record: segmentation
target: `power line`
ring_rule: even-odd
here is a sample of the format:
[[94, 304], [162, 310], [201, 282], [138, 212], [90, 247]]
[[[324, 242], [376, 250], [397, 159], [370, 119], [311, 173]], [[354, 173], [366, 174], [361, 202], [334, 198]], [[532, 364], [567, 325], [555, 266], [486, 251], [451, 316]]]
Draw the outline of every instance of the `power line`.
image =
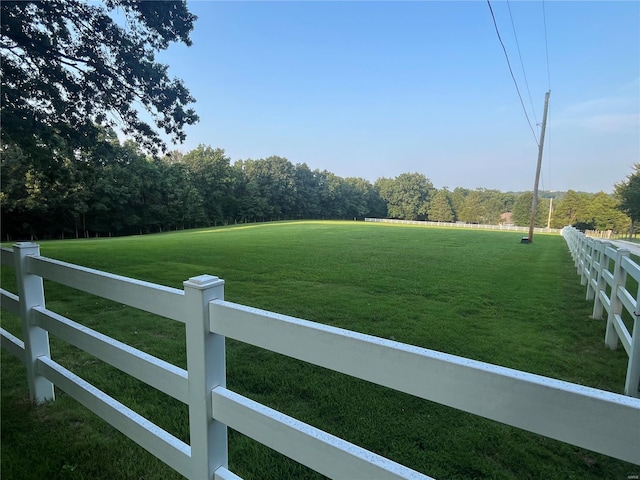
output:
[[546, 19], [545, 2], [546, 1], [542, 0], [543, 18], [544, 25], [545, 43], [546, 59], [548, 79], [548, 90], [551, 91], [550, 75], [549, 60], [548, 47], [547, 32]]
[[519, 57], [524, 78], [528, 96], [530, 101], [531, 106], [534, 118], [535, 120], [537, 117], [533, 101], [531, 95], [530, 89], [528, 83], [520, 48], [515, 26], [511, 11], [510, 4], [509, 0], [507, 0], [507, 4], [513, 31]]
[[[542, 0], [543, 19], [545, 42], [545, 47], [546, 59], [548, 82], [548, 91], [551, 91], [550, 73], [549, 54], [547, 34], [546, 16], [545, 1], [546, 0]], [[549, 142], [547, 142], [547, 162], [545, 164], [548, 170], [550, 164], [549, 159], [551, 155]], [[551, 178], [548, 174], [546, 178]]]
[[490, 0], [486, 0], [489, 7], [493, 21], [496, 32], [504, 53], [508, 66], [509, 70], [517, 92], [522, 107], [533, 136], [536, 143], [539, 146], [538, 140], [526, 110], [519, 88], [513, 72], [507, 52], [504, 44], [500, 35], [499, 31]]

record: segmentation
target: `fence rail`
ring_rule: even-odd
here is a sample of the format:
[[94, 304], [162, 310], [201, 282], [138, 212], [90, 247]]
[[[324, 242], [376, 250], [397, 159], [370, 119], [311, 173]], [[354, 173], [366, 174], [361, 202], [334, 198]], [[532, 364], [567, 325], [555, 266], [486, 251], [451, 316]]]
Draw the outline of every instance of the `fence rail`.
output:
[[[331, 478], [425, 478], [429, 477], [260, 404], [226, 388], [225, 337], [231, 338], [407, 393], [640, 465], [637, 435], [640, 430], [640, 400], [625, 396], [429, 350], [224, 301], [223, 281], [208, 274], [186, 280], [183, 291], [113, 275], [42, 257], [36, 244], [22, 243], [1, 251], [2, 264], [15, 267], [18, 283], [18, 295], [0, 289], [2, 308], [21, 316], [23, 340], [0, 328], [2, 346], [26, 364], [30, 396], [35, 403], [54, 399], [54, 384], [187, 478], [229, 480], [240, 478], [228, 470], [227, 427], [232, 428]], [[186, 327], [188, 372], [92, 330], [45, 308], [42, 278], [48, 279], [182, 322]], [[49, 354], [48, 337], [50, 333], [189, 405], [190, 444], [186, 444], [55, 362]]]
[[[640, 397], [640, 332], [639, 328], [640, 306], [640, 266], [632, 260], [628, 249], [616, 249], [611, 243], [588, 237], [573, 227], [565, 227], [562, 232], [574, 261], [582, 285], [587, 285], [586, 300], [594, 300], [593, 319], [602, 319], [606, 311], [607, 324], [604, 343], [613, 350], [621, 343], [629, 358], [624, 390], [625, 394], [634, 397]], [[628, 291], [628, 276], [635, 280], [635, 293]], [[623, 317], [626, 313], [633, 324], [631, 332], [627, 329]]]
[[[397, 224], [411, 225], [434, 226], [454, 228], [476, 229], [508, 231], [523, 232], [529, 232], [529, 227], [525, 227], [512, 225], [498, 224], [480, 224], [457, 222], [438, 222], [430, 221], [408, 220], [377, 218], [364, 218], [365, 222]], [[562, 230], [559, 229], [534, 227], [534, 232], [539, 233], [545, 233], [560, 234]]]

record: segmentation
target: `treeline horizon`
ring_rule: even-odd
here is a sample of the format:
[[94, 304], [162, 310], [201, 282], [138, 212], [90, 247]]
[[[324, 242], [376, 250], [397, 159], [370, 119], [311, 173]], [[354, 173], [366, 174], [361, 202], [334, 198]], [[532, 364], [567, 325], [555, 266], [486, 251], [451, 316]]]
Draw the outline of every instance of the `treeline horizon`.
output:
[[[423, 173], [403, 173], [394, 178], [380, 178], [373, 182], [357, 177], [340, 177], [326, 170], [311, 170], [306, 163], [293, 163], [280, 156], [232, 161], [222, 149], [201, 145], [186, 153], [174, 151], [162, 158], [146, 156], [134, 141], [120, 142], [113, 132], [106, 131], [104, 140], [92, 147], [64, 154], [68, 150], [51, 148], [46, 158], [31, 155], [12, 144], [2, 144], [0, 206], [3, 240], [73, 238], [140, 234], [241, 223], [299, 219], [361, 219], [368, 217], [491, 224], [506, 223], [504, 213], [511, 213], [511, 224], [529, 226], [533, 192], [503, 192], [494, 189], [436, 188]], [[583, 229], [625, 231], [629, 229], [630, 219], [618, 209], [618, 203], [614, 196], [601, 192], [594, 194], [570, 190], [566, 192], [540, 192], [535, 226], [556, 228], [571, 224]], [[551, 198], [554, 207], [549, 217]]]

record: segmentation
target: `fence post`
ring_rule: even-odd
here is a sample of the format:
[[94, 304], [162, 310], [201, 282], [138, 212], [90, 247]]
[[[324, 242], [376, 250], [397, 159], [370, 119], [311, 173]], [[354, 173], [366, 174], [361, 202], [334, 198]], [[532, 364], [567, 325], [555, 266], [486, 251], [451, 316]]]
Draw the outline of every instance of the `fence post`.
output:
[[201, 275], [184, 282], [186, 306], [186, 337], [189, 397], [189, 420], [192, 470], [191, 480], [212, 479], [216, 469], [228, 466], [227, 431], [226, 425], [213, 420], [211, 396], [212, 389], [219, 385], [226, 388], [225, 336], [210, 333], [209, 310], [208, 304], [213, 299], [224, 299], [224, 281], [215, 276]]
[[584, 264], [584, 256], [586, 244], [586, 236], [578, 234], [578, 239], [576, 243], [576, 262], [575, 264], [577, 268], [577, 274], [582, 276], [582, 272]]
[[25, 347], [25, 362], [30, 400], [38, 404], [47, 401], [53, 401], [55, 397], [53, 384], [38, 373], [37, 361], [39, 356], [50, 357], [50, 349], [48, 332], [33, 323], [33, 306], [45, 306], [43, 278], [28, 273], [27, 264], [27, 256], [40, 254], [39, 245], [29, 242], [19, 242], [14, 245], [14, 258], [18, 292], [22, 334]]
[[594, 295], [595, 296], [592, 317], [594, 319], [602, 319], [603, 311], [604, 307], [600, 296], [601, 292], [605, 290], [607, 285], [603, 275], [603, 271], [608, 270], [609, 264], [609, 258], [606, 252], [607, 248], [611, 248], [612, 244], [608, 242], [603, 242], [598, 247], [598, 263], [595, 292]]
[[[582, 267], [580, 272], [581, 278], [581, 285], [588, 285], [589, 275], [590, 270], [592, 265], [592, 255], [594, 240], [586, 236], [585, 238]], [[588, 289], [587, 292], [588, 295]]]
[[597, 277], [596, 265], [598, 262], [598, 248], [601, 243], [599, 240], [592, 240], [590, 243], [589, 254], [590, 252], [589, 261], [589, 269], [587, 279], [587, 283], [586, 300], [594, 300], [595, 290], [593, 284]]
[[[633, 312], [634, 320], [632, 333], [631, 344], [629, 351], [629, 359], [625, 384], [625, 394], [636, 398], [640, 397], [640, 341], [637, 336], [640, 336], [639, 319], [638, 321], [639, 313]], [[640, 289], [636, 298], [636, 309], [640, 308]]]
[[621, 249], [617, 251], [613, 276], [613, 284], [611, 289], [610, 308], [608, 315], [605, 337], [605, 344], [611, 349], [616, 349], [618, 344], [619, 337], [614, 325], [614, 321], [615, 315], [621, 315], [623, 306], [622, 302], [618, 297], [618, 289], [620, 286], [624, 289], [627, 275], [625, 270], [621, 267], [622, 258], [630, 256], [630, 251], [626, 249]]

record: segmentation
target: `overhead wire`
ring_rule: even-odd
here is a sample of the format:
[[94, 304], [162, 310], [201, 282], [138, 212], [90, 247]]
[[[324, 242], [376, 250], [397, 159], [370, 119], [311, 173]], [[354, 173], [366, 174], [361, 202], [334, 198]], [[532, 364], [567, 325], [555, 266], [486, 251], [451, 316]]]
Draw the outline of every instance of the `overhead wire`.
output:
[[[547, 71], [548, 87], [548, 91], [551, 91], [550, 71], [549, 56], [548, 42], [546, 16], [545, 1], [546, 0], [542, 0], [543, 25], [544, 27], [545, 48], [546, 60]], [[545, 165], [547, 169], [547, 174], [551, 162], [549, 160], [551, 156], [550, 147], [550, 142], [549, 133], [547, 133], [547, 139], [545, 145], [547, 162], [546, 160]], [[547, 126], [549, 123], [549, 111], [547, 117]], [[547, 179], [552, 177], [548, 174]]]
[[548, 46], [547, 31], [546, 18], [545, 1], [543, 0], [542, 1], [543, 20], [544, 26], [545, 47], [546, 57], [547, 72], [548, 80], [548, 90], [551, 90], [550, 74], [549, 57]]
[[539, 146], [538, 140], [523, 101], [521, 93], [514, 75], [508, 55], [500, 34], [490, 0], [486, 0], [490, 10], [494, 25], [498, 38], [503, 50], [508, 66], [509, 70], [517, 92], [523, 110], [536, 144]]
[[532, 110], [534, 119], [538, 118], [537, 117], [529, 86], [527, 76], [525, 70], [520, 48], [515, 26], [512, 14], [509, 0], [507, 0], [507, 4], [513, 31], [518, 53], [519, 58], [525, 82], [526, 87]]

